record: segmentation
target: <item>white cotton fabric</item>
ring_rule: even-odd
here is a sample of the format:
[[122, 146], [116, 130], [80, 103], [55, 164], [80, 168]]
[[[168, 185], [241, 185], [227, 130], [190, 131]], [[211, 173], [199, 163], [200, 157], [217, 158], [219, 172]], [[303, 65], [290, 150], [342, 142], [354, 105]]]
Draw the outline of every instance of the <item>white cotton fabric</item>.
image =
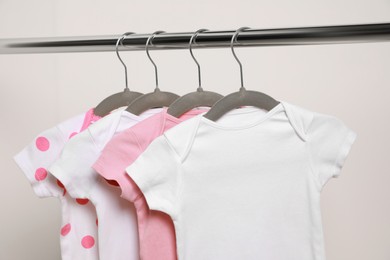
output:
[[170, 215], [174, 222], [179, 260], [235, 260], [239, 259], [252, 260], [325, 260], [325, 254], [320, 205], [320, 193], [322, 188], [330, 178], [338, 176], [357, 134], [336, 117], [316, 112], [280, 100], [279, 104], [269, 111], [249, 107], [233, 110], [215, 122], [207, 119], [202, 114], [190, 119], [167, 131], [161, 136], [155, 139], [133, 164], [126, 169], [128, 174], [137, 184], [145, 196], [150, 209], [162, 211]]
[[115, 185], [111, 185], [91, 167], [99, 157], [104, 147], [113, 136], [152, 115], [160, 112], [162, 108], [155, 108], [147, 111], [138, 116], [132, 114], [124, 110], [118, 110], [106, 116], [95, 123], [83, 132], [72, 138], [66, 145], [60, 157], [48, 170], [64, 184], [72, 198], [80, 198], [89, 199], [95, 207], [98, 219], [98, 230], [99, 254], [100, 260], [139, 260], [139, 253], [138, 232], [135, 209], [132, 203], [120, 198], [121, 191], [119, 187]]

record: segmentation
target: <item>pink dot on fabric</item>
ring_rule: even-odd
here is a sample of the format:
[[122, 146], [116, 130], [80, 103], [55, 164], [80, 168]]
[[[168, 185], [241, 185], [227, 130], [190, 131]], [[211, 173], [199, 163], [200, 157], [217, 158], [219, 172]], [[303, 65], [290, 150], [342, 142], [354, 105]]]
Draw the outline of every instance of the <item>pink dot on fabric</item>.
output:
[[95, 242], [93, 237], [91, 236], [85, 236], [84, 238], [83, 236], [81, 243], [84, 248], [88, 249], [94, 246]]
[[98, 219], [96, 217], [96, 224], [98, 227]]
[[77, 133], [78, 132], [74, 132], [70, 134], [69, 139], [76, 135]]
[[62, 236], [66, 236], [70, 231], [71, 230], [71, 226], [69, 223], [67, 224], [61, 228], [61, 234]]
[[50, 144], [47, 138], [43, 137], [38, 137], [36, 140], [36, 145], [37, 149], [39, 149], [41, 151], [47, 151], [49, 148]]
[[87, 204], [89, 201], [90, 200], [86, 199], [77, 198], [76, 201], [78, 204], [83, 205]]
[[35, 178], [37, 181], [41, 181], [45, 179], [47, 176], [47, 172], [45, 168], [38, 168], [35, 172]]

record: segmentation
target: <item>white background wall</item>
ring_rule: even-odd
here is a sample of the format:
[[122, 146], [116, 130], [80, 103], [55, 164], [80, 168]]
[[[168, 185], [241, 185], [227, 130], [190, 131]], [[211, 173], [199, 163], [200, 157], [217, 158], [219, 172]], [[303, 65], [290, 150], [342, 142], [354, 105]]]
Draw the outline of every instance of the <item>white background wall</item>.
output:
[[[245, 84], [247, 88], [264, 92], [274, 97], [309, 109], [338, 117], [358, 134], [339, 179], [330, 180], [322, 192], [322, 205], [327, 257], [331, 260], [390, 260], [390, 174], [389, 170], [390, 124], [389, 120], [390, 102], [390, 42], [313, 46], [239, 48], [236, 52], [244, 66]], [[114, 52], [107, 53], [29, 54], [0, 55], [0, 163], [1, 167], [0, 196], [0, 259], [40, 259], [60, 259], [59, 237], [60, 221], [60, 205], [57, 199], [37, 199], [27, 180], [11, 158], [42, 131], [99, 103], [103, 98], [124, 88], [123, 69]], [[215, 30], [233, 30], [245, 25], [254, 28], [274, 28], [390, 22], [390, 0], [296, 1], [257, 1], [253, 0], [231, 1], [224, 0], [106, 1], [97, 0], [73, 1], [32, 1], [0, 0], [0, 38], [102, 35], [121, 34], [127, 30], [147, 34], [159, 29], [170, 32], [195, 31], [200, 28]], [[197, 71], [188, 51], [151, 51], [159, 69], [159, 80], [161, 89], [184, 94], [197, 89]], [[239, 69], [229, 49], [194, 50], [202, 67], [203, 88], [227, 94], [239, 88]], [[129, 68], [129, 83], [135, 91], [150, 92], [154, 86], [154, 71], [144, 52], [126, 52], [123, 56]]]

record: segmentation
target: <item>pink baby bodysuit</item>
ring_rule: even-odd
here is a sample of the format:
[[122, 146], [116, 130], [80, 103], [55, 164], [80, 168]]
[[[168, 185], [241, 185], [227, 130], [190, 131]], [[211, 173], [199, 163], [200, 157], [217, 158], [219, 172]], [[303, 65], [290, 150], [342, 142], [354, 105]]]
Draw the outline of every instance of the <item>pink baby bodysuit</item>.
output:
[[167, 113], [166, 106], [161, 112], [146, 119], [114, 137], [105, 147], [98, 160], [94, 163], [93, 168], [107, 180], [114, 180], [118, 182], [122, 191], [121, 197], [133, 202], [136, 209], [139, 234], [140, 256], [142, 260], [173, 260], [177, 259], [175, 233], [172, 220], [167, 214], [159, 211], [150, 211], [144, 197], [138, 187], [126, 173], [125, 168], [134, 162], [137, 158], [148, 146], [154, 139], [161, 135], [167, 130], [184, 121], [197, 115], [207, 112], [205, 108], [191, 110], [177, 118]]

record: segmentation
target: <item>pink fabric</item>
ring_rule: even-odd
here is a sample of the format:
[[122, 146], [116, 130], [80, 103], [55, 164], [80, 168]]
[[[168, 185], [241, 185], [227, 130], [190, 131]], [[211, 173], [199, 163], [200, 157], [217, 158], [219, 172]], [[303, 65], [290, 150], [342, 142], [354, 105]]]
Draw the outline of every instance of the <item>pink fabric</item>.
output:
[[194, 109], [177, 118], [167, 114], [167, 108], [164, 108], [161, 112], [146, 119], [132, 127], [115, 136], [105, 147], [101, 155], [92, 167], [106, 179], [117, 181], [122, 191], [121, 197], [133, 202], [137, 212], [140, 248], [140, 258], [144, 260], [176, 260], [176, 241], [173, 223], [170, 217], [165, 213], [158, 211], [150, 211], [145, 199], [138, 187], [126, 173], [125, 168], [133, 163], [155, 138], [161, 135], [166, 131], [176, 125], [194, 116], [207, 111], [207, 109]]

